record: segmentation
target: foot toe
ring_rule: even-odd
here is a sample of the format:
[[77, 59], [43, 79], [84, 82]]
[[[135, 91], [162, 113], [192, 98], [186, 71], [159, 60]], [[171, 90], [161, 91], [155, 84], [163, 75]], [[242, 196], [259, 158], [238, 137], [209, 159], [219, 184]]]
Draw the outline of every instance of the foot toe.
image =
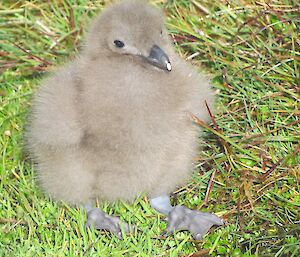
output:
[[169, 234], [174, 231], [187, 230], [191, 232], [195, 240], [199, 240], [203, 237], [212, 226], [217, 225], [223, 225], [224, 221], [214, 214], [201, 212], [196, 210], [191, 210], [184, 206], [176, 206], [169, 214], [168, 221], [168, 225], [166, 230]]
[[86, 229], [90, 229], [92, 227], [99, 230], [107, 230], [111, 232], [116, 235], [119, 239], [122, 239], [122, 232], [121, 227], [123, 228], [125, 233], [127, 234], [131, 232], [135, 227], [121, 221], [119, 217], [111, 216], [110, 216], [98, 209], [92, 209], [87, 213]]

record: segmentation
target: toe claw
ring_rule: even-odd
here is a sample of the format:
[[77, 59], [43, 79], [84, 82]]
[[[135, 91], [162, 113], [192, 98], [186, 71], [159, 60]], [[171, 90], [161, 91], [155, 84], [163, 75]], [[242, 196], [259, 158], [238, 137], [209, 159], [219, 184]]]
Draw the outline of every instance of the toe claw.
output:
[[162, 237], [164, 237], [168, 236], [168, 232], [167, 231], [163, 231], [161, 234]]
[[203, 235], [199, 233], [195, 235], [193, 235], [193, 238], [196, 240], [201, 240], [203, 237]]
[[120, 232], [116, 233], [114, 233], [117, 238], [121, 240], [123, 239], [122, 233]]

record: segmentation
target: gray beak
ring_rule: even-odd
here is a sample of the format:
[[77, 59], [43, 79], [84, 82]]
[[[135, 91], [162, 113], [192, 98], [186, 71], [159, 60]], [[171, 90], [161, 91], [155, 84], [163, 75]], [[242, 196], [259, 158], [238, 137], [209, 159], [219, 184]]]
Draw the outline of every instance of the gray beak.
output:
[[165, 70], [169, 72], [172, 70], [172, 67], [169, 59], [167, 55], [161, 48], [156, 45], [154, 45], [151, 49], [148, 57], [145, 57], [146, 61], [155, 66], [161, 69]]

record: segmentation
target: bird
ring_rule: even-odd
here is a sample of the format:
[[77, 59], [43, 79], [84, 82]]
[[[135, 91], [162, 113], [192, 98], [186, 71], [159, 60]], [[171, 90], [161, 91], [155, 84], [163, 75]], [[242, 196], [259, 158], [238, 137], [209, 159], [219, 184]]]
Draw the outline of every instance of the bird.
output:
[[81, 206], [87, 210], [86, 228], [107, 229], [120, 238], [122, 225], [128, 233], [133, 228], [118, 218], [107, 214], [100, 209], [92, 207], [97, 199], [100, 202], [133, 201], [142, 194], [147, 194], [150, 200], [150, 205], [160, 213], [168, 216], [168, 225], [164, 234], [168, 235], [179, 230], [189, 230], [196, 239], [201, 239], [211, 226], [224, 224], [223, 220], [214, 214], [189, 209], [182, 205], [173, 207], [170, 202], [170, 193], [186, 183], [192, 172], [192, 161], [197, 152], [197, 141], [200, 131], [191, 118], [192, 114], [203, 120], [210, 119], [204, 104], [213, 105], [215, 98], [209, 79], [177, 54], [164, 23], [164, 16], [161, 10], [147, 2], [135, 0], [125, 0], [109, 6], [96, 17], [86, 34], [81, 51], [76, 58], [66, 63], [42, 82], [33, 100], [25, 136], [28, 148], [35, 166], [38, 182], [45, 193], [53, 199], [66, 202], [74, 206]]

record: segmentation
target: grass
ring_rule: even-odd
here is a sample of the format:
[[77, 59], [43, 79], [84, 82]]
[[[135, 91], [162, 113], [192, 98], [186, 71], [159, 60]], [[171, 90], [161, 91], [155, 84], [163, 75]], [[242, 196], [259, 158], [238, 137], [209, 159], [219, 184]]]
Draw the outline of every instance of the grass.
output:
[[173, 1], [150, 1], [165, 9], [167, 26], [174, 39], [179, 54], [188, 59], [198, 68], [212, 74], [212, 81], [219, 96], [210, 124], [205, 124], [195, 117], [195, 122], [205, 129], [205, 140], [198, 140], [203, 147], [195, 166], [195, 174], [189, 184], [173, 193], [173, 203], [184, 204], [192, 208], [215, 212], [228, 221], [226, 226], [214, 229], [201, 241], [194, 241], [187, 232], [179, 232], [166, 238], [159, 235], [166, 226], [165, 220], [150, 208], [146, 198], [142, 197], [133, 204], [117, 203], [112, 206], [104, 205], [104, 210], [138, 226], [140, 231], [131, 236], [127, 236], [121, 241], [108, 233], [93, 231], [86, 233], [84, 229], [85, 213], [62, 203], [53, 202], [44, 196], [35, 181], [33, 168], [22, 154], [22, 133], [31, 97], [44, 75], [68, 58], [78, 52], [84, 29], [90, 20], [108, 1], [69, 0], [41, 1], [4, 1], [0, 3], [0, 139], [1, 146], [0, 183], [0, 256], [202, 256], [299, 256], [300, 248], [300, 193], [300, 36], [300, 4], [294, 0], [266, 1], [237, 0], [233, 1], [183, 0]]

